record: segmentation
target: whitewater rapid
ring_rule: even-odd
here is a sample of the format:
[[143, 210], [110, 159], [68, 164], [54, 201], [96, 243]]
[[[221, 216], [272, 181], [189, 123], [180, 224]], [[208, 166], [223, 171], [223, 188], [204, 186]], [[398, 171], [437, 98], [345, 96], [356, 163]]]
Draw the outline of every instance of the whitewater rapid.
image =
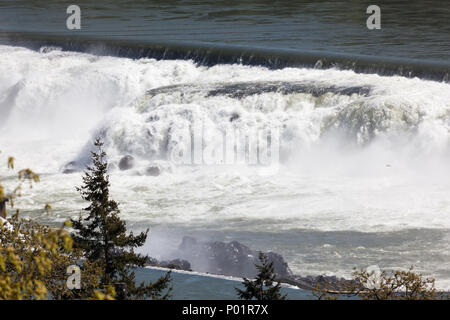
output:
[[[110, 162], [116, 165], [123, 155], [134, 155], [138, 165], [130, 171], [111, 170], [111, 193], [121, 204], [122, 216], [135, 228], [153, 227], [158, 238], [148, 248], [162, 254], [164, 234], [179, 231], [171, 241], [176, 242], [184, 233], [227, 238], [232, 236], [245, 241], [250, 247], [267, 246], [283, 254], [294, 271], [309, 274], [324, 272], [347, 275], [355, 265], [385, 264], [389, 267], [408, 267], [412, 263], [425, 272], [439, 277], [443, 286], [450, 284], [449, 263], [450, 196], [450, 168], [448, 164], [450, 148], [450, 84], [411, 78], [366, 74], [330, 69], [289, 68], [273, 70], [262, 67], [239, 65], [200, 66], [191, 61], [176, 60], [132, 59], [65, 51], [46, 47], [38, 52], [19, 47], [0, 46], [0, 162], [5, 164], [0, 170], [5, 185], [13, 186], [13, 175], [6, 167], [7, 156], [15, 156], [17, 168], [29, 167], [41, 174], [41, 182], [28, 191], [17, 204], [26, 214], [50, 223], [60, 222], [68, 217], [77, 216], [84, 205], [74, 188], [81, 183], [80, 173], [63, 174], [64, 165], [74, 160], [82, 168], [89, 156], [90, 143], [97, 135], [103, 138]], [[206, 144], [214, 146], [225, 127], [231, 124], [243, 132], [255, 128], [280, 128], [280, 166], [275, 171], [259, 166], [177, 166], [170, 162], [171, 149], [186, 146], [186, 129], [197, 120], [204, 123], [207, 134]], [[158, 177], [146, 176], [145, 168], [156, 161], [168, 168]], [[327, 232], [334, 235], [330, 238], [323, 236], [309, 246], [302, 242]], [[47, 217], [42, 206], [52, 203], [53, 213]], [[376, 235], [372, 243], [361, 244], [359, 239]], [[420, 230], [428, 236], [415, 236], [410, 230]], [[348, 234], [349, 241], [340, 242], [340, 234]]]

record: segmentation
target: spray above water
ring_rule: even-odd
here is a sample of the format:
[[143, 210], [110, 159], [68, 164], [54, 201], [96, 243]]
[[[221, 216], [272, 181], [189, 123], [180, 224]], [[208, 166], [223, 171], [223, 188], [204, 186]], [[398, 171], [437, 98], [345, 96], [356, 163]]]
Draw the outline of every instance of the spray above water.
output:
[[[419, 79], [356, 73], [352, 71], [293, 68], [274, 70], [262, 67], [238, 65], [199, 66], [192, 61], [178, 60], [131, 59], [70, 52], [47, 48], [38, 52], [18, 47], [0, 46], [0, 133], [1, 159], [11, 154], [17, 159], [17, 166], [30, 167], [43, 174], [41, 183], [24, 198], [22, 208], [44, 220], [49, 218], [32, 211], [38, 204], [51, 202], [58, 219], [76, 215], [83, 206], [73, 187], [80, 184], [80, 171], [88, 164], [92, 140], [99, 135], [104, 141], [111, 165], [111, 192], [126, 210], [120, 210], [131, 225], [173, 226], [229, 232], [242, 235], [252, 232], [275, 232], [280, 236], [305, 229], [314, 232], [399, 232], [415, 228], [450, 229], [450, 202], [448, 198], [450, 171], [448, 166], [450, 129], [450, 84]], [[245, 146], [244, 163], [217, 165], [218, 155], [227, 148], [227, 129], [238, 134], [230, 151], [237, 151], [236, 145]], [[248, 156], [253, 147], [259, 161], [261, 155], [275, 155], [280, 168], [274, 171], [264, 165], [250, 165]], [[195, 166], [195, 127], [201, 123], [201, 152], [213, 157], [213, 166], [204, 161]], [[129, 170], [120, 170], [120, 161], [127, 156], [134, 158]], [[264, 133], [259, 143], [250, 143], [254, 132]], [[302, 261], [289, 263], [294, 270], [301, 271]], [[61, 174], [70, 161], [74, 174]], [[282, 240], [286, 244], [295, 236]]]
[[384, 144], [387, 149], [410, 149], [418, 154], [446, 153], [448, 148], [448, 115], [450, 95], [449, 84], [422, 80], [359, 74], [349, 71], [286, 68], [279, 70], [233, 65], [219, 65], [212, 67], [200, 67], [188, 61], [158, 61], [151, 59], [130, 60], [122, 58], [104, 57], [46, 49], [39, 53], [25, 49], [3, 46], [0, 52], [2, 59], [1, 95], [2, 131], [12, 136], [23, 135], [23, 139], [38, 138], [56, 141], [63, 138], [89, 141], [96, 134], [103, 136], [112, 156], [119, 156], [129, 154], [148, 160], [167, 160], [175, 148], [186, 155], [193, 146], [189, 141], [197, 124], [202, 124], [203, 148], [217, 149], [224, 145], [221, 140], [229, 127], [239, 131], [241, 135], [249, 137], [252, 130], [279, 130], [280, 152], [285, 157], [298, 152], [307, 153], [309, 149], [339, 135], [340, 144], [354, 144], [365, 147], [375, 142]]
[[356, 160], [365, 171], [371, 163], [377, 168], [401, 163], [418, 167], [444, 162], [449, 153], [449, 132], [450, 84], [423, 80], [355, 73], [351, 71], [287, 68], [278, 70], [238, 65], [198, 66], [191, 61], [142, 59], [135, 60], [62, 51], [56, 47], [43, 47], [37, 52], [17, 47], [1, 46], [0, 53], [2, 59], [0, 81], [1, 132], [3, 141], [28, 141], [13, 152], [24, 153], [22, 159], [33, 159], [39, 170], [50, 173], [60, 172], [68, 162], [72, 169], [83, 169], [88, 164], [92, 140], [99, 135], [103, 139], [114, 169], [125, 155], [133, 157], [138, 165], [145, 167], [156, 161], [167, 163], [166, 168], [179, 165], [258, 164], [284, 164], [294, 171], [325, 170], [332, 163], [331, 170], [339, 171], [339, 167], [353, 167]]

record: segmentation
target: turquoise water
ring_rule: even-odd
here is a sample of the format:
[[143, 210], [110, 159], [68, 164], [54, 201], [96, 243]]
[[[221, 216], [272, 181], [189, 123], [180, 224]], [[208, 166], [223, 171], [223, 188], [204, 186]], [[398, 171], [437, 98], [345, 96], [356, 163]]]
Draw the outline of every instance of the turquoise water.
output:
[[[449, 1], [376, 1], [382, 10], [382, 31], [369, 31], [365, 25], [367, 1], [104, 1], [76, 1], [82, 11], [82, 30], [73, 32], [66, 29], [66, 1], [0, 1], [0, 39], [18, 40], [11, 32], [36, 33], [42, 40], [30, 50], [9, 44], [0, 46], [0, 139], [2, 164], [10, 154], [17, 159], [19, 167], [29, 167], [41, 174], [41, 183], [25, 194], [18, 206], [22, 212], [52, 225], [77, 215], [84, 205], [74, 187], [81, 184], [81, 174], [64, 175], [61, 171], [67, 163], [85, 157], [87, 144], [98, 132], [105, 133], [112, 162], [117, 164], [122, 156], [132, 153], [141, 163], [132, 171], [111, 171], [111, 194], [121, 205], [121, 215], [132, 230], [151, 229], [149, 238], [142, 252], [160, 259], [169, 259], [185, 235], [208, 241], [239, 241], [255, 250], [274, 251], [282, 255], [297, 275], [333, 274], [348, 277], [353, 267], [379, 266], [388, 269], [404, 269], [413, 264], [418, 271], [436, 278], [440, 287], [450, 288], [450, 173], [448, 162], [450, 151], [450, 85], [439, 81], [448, 78], [450, 51]], [[272, 176], [255, 168], [230, 168], [223, 170], [205, 167], [175, 167], [158, 177], [144, 176], [141, 172], [150, 161], [166, 159], [169, 148], [184, 143], [183, 137], [170, 135], [178, 124], [188, 125], [200, 119], [209, 119], [211, 144], [215, 143], [221, 129], [236, 112], [242, 120], [233, 122], [246, 133], [256, 119], [262, 126], [283, 125], [281, 145], [286, 157], [277, 175]], [[435, 80], [398, 77], [374, 68], [363, 74], [346, 70], [314, 68], [325, 55], [337, 54], [352, 66], [356, 62], [351, 57], [362, 54], [366, 65], [377, 59], [383, 63], [395, 56], [402, 62], [418, 59], [420, 70], [432, 66], [446, 75]], [[233, 281], [194, 275], [176, 274], [175, 298], [235, 298]], [[288, 51], [309, 64], [284, 68], [271, 68], [281, 54], [263, 55]], [[120, 44], [115, 52], [86, 46], [87, 38], [107, 39]], [[165, 57], [167, 46], [158, 48], [161, 55], [133, 56], [132, 48], [154, 54], [154, 48], [145, 45], [170, 42], [175, 56]], [[47, 41], [61, 35], [65, 44], [73, 42], [74, 36], [82, 38], [79, 48], [62, 48]], [[227, 65], [219, 48], [249, 47], [244, 63], [239, 49], [228, 53]], [[306, 89], [289, 92], [254, 89], [271, 87], [275, 85]], [[203, 52], [216, 49], [212, 56], [192, 54], [201, 46]], [[46, 203], [52, 203], [53, 215], [46, 215], [42, 209]], [[243, 96], [239, 97], [226, 91], [237, 85]], [[267, 63], [253, 63], [257, 50]], [[350, 88], [364, 88], [359, 92], [344, 94]], [[321, 53], [311, 57], [304, 53], [309, 50]], [[317, 98], [308, 92], [323, 92]], [[218, 87], [215, 95], [205, 94]], [[160, 93], [151, 98], [148, 91]], [[145, 101], [145, 108], [135, 101]]]
[[[199, 275], [188, 273], [172, 272], [172, 299], [181, 300], [189, 299], [190, 300], [237, 300], [235, 288], [243, 289], [243, 287], [240, 281], [216, 277], [210, 277], [206, 275]], [[136, 278], [136, 283], [154, 281], [161, 276], [165, 275], [166, 271], [153, 269], [141, 268], [135, 270]], [[288, 299], [297, 300], [305, 300], [316, 299], [311, 292], [299, 289], [284, 287], [281, 290], [283, 294], [288, 294]]]

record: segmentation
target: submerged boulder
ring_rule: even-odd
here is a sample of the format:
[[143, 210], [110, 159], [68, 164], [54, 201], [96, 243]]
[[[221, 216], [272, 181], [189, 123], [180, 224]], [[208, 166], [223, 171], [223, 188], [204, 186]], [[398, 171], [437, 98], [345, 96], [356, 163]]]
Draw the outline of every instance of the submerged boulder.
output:
[[129, 170], [129, 169], [133, 168], [133, 167], [135, 163], [135, 159], [134, 157], [130, 155], [125, 155], [119, 162], [119, 169], [123, 171], [125, 170]]
[[230, 120], [228, 121], [232, 122], [239, 119], [240, 117], [241, 116], [237, 113], [233, 113], [230, 117]]
[[109, 163], [107, 169], [109, 170], [107, 171], [112, 171], [117, 169], [117, 165], [114, 163]]
[[158, 176], [162, 174], [164, 172], [173, 172], [173, 167], [171, 163], [166, 161], [160, 160], [155, 160], [151, 162], [150, 162], [143, 173], [144, 174], [148, 176]]
[[158, 166], [154, 165], [153, 166], [149, 166], [146, 170], [146, 175], [153, 176], [159, 176], [161, 174], [161, 170]]
[[78, 172], [80, 171], [80, 169], [78, 165], [75, 161], [71, 161], [64, 166], [63, 171], [64, 174], [68, 174]]

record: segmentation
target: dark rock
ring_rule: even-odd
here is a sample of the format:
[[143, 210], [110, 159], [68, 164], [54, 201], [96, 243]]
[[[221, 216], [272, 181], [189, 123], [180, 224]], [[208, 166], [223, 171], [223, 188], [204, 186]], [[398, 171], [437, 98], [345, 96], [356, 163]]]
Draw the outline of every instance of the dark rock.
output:
[[191, 265], [188, 261], [180, 259], [173, 259], [175, 260], [166, 261], [162, 261], [158, 264], [162, 267], [168, 268], [171, 269], [183, 270], [188, 271], [192, 271], [191, 266]]
[[74, 173], [80, 171], [80, 169], [75, 161], [71, 161], [64, 166], [63, 173], [66, 174]]
[[146, 265], [149, 266], [161, 267], [166, 268], [179, 270], [192, 271], [190, 263], [188, 261], [180, 259], [176, 259], [167, 261], [158, 261], [157, 259], [150, 257], [149, 256], [146, 262]]
[[[147, 120], [149, 122], [153, 122], [158, 121], [160, 120], [159, 116], [155, 115], [154, 116], [150, 116]], [[148, 130], [149, 135], [153, 135], [149, 132]]]
[[277, 279], [281, 282], [290, 284], [306, 290], [311, 290], [318, 287], [326, 288], [330, 292], [341, 292], [345, 291], [345, 287], [355, 281], [342, 278], [338, 278], [335, 276], [326, 276], [322, 275], [316, 276], [310, 276], [302, 277], [298, 275], [294, 275], [290, 277]]
[[146, 175], [153, 176], [159, 176], [161, 173], [161, 169], [157, 166], [151, 166], [146, 169]]
[[289, 267], [287, 263], [281, 255], [277, 253], [273, 252], [268, 252], [267, 255], [269, 261], [273, 262], [274, 269], [276, 273], [278, 278], [284, 277], [288, 277], [292, 275], [292, 272]]
[[[206, 242], [198, 241], [196, 238], [185, 236], [174, 256], [182, 257], [181, 258], [167, 261], [159, 261], [153, 258], [148, 258], [146, 265], [189, 271], [193, 271], [239, 277], [255, 278], [257, 271], [255, 264], [260, 264], [259, 257], [259, 252], [252, 250], [248, 247], [236, 241], [228, 242]], [[309, 276], [303, 277], [299, 275], [294, 275], [282, 256], [273, 252], [267, 252], [268, 261], [273, 262], [276, 277], [276, 281], [296, 286], [305, 290], [312, 290], [318, 287], [322, 286], [327, 289], [329, 293], [345, 293], [349, 285], [355, 281], [333, 276]]]
[[150, 257], [148, 257], [146, 262], [145, 264], [149, 266], [158, 266], [159, 264], [158, 260], [154, 258]]
[[[259, 264], [259, 252], [252, 250], [248, 247], [236, 241], [228, 243], [222, 242], [199, 242], [194, 238], [188, 237], [184, 237], [177, 253], [178, 256], [191, 262], [192, 268], [196, 271], [232, 276], [243, 277], [256, 277], [257, 271], [255, 264]], [[274, 263], [274, 267], [277, 277], [290, 277], [292, 273], [282, 256], [276, 253], [270, 252], [267, 253], [268, 259]]]
[[122, 170], [127, 170], [131, 169], [134, 165], [135, 161], [134, 157], [130, 155], [126, 155], [120, 160], [119, 165], [119, 169]]
[[229, 121], [232, 122], [239, 119], [240, 117], [240, 115], [236, 113], [233, 113], [231, 116]]

